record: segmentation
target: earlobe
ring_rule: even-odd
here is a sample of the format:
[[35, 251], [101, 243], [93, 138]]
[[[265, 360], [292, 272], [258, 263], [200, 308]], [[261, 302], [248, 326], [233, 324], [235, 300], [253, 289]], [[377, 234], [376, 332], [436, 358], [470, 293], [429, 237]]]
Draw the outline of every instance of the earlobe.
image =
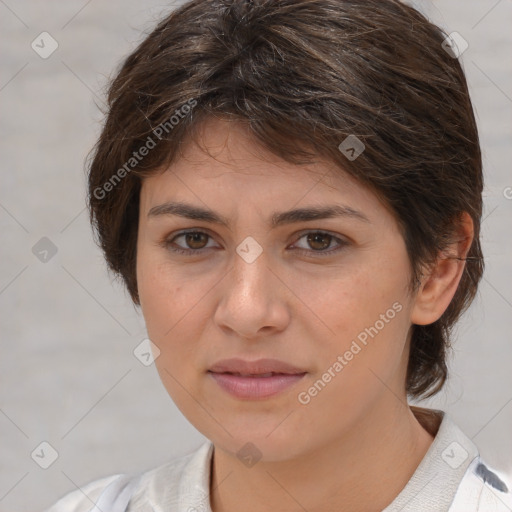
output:
[[439, 256], [436, 262], [426, 269], [420, 282], [411, 316], [411, 323], [418, 325], [427, 325], [437, 321], [448, 307], [456, 291], [466, 264], [466, 258], [474, 237], [473, 221], [468, 213], [464, 211], [459, 220], [456, 238]]

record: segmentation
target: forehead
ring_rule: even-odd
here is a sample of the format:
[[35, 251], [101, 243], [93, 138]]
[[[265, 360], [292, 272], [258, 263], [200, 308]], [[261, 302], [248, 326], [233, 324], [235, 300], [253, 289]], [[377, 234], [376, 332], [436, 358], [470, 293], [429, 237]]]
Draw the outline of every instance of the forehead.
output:
[[[344, 219], [355, 218], [363, 219], [383, 236], [392, 232], [400, 235], [399, 222], [391, 208], [372, 191], [335, 164], [321, 157], [310, 163], [298, 165], [284, 160], [263, 147], [242, 123], [215, 120], [206, 122], [199, 127], [192, 138], [184, 141], [179, 155], [171, 165], [143, 180], [140, 198], [139, 228], [158, 218], [163, 219], [167, 213], [199, 219], [211, 219], [229, 227], [258, 224], [262, 222], [269, 226], [277, 226], [282, 222], [327, 218], [341, 215]], [[335, 212], [334, 214], [320, 213], [320, 210]], [[308, 210], [300, 213], [296, 210]]]
[[222, 193], [225, 198], [232, 189], [241, 196], [264, 191], [267, 197], [294, 198], [297, 202], [306, 194], [311, 201], [327, 195], [333, 198], [341, 193], [345, 196], [373, 195], [373, 193], [337, 165], [319, 155], [310, 162], [303, 164], [297, 164], [286, 161], [262, 146], [246, 125], [242, 122], [208, 118], [197, 127], [193, 137], [183, 141], [179, 154], [170, 167], [163, 168], [158, 172], [143, 181], [143, 189], [152, 196], [161, 197], [167, 193], [166, 188], [178, 194], [181, 189], [189, 187], [201, 188], [205, 186], [209, 194]]

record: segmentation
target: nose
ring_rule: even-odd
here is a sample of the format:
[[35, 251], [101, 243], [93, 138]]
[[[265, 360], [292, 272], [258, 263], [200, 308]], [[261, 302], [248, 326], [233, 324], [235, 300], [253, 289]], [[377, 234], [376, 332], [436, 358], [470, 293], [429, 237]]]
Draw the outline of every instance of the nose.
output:
[[276, 271], [270, 268], [268, 259], [264, 251], [256, 260], [249, 263], [235, 253], [233, 268], [223, 280], [220, 289], [221, 297], [213, 319], [221, 329], [235, 333], [239, 337], [247, 339], [254, 339], [262, 336], [283, 331], [291, 319], [286, 299], [286, 287], [276, 275]]

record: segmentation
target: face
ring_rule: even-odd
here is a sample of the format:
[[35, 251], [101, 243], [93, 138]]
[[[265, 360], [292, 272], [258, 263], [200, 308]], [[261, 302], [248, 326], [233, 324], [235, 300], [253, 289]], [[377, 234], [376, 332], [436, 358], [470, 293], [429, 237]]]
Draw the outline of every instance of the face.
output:
[[[216, 120], [202, 124], [200, 145], [189, 143], [173, 166], [145, 180], [141, 188], [137, 259], [137, 276], [140, 301], [150, 339], [161, 351], [155, 362], [163, 383], [173, 400], [193, 425], [219, 447], [233, 454], [251, 441], [267, 460], [280, 460], [325, 446], [356, 428], [372, 412], [404, 395], [405, 375], [413, 298], [409, 295], [410, 264], [396, 220], [374, 194], [339, 169], [324, 161], [300, 166], [288, 163], [258, 147], [242, 125]], [[330, 215], [313, 211], [334, 208]], [[198, 215], [200, 209], [210, 213]]]

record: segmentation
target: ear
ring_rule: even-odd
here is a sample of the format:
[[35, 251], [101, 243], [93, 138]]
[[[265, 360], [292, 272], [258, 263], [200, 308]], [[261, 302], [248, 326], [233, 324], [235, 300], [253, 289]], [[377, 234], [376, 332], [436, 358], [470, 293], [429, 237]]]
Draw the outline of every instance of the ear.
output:
[[427, 325], [437, 321], [448, 307], [456, 291], [465, 267], [466, 257], [474, 237], [474, 227], [472, 219], [468, 213], [464, 212], [458, 220], [456, 236], [454, 241], [439, 255], [436, 261], [422, 277], [411, 315], [411, 323], [419, 325]]

